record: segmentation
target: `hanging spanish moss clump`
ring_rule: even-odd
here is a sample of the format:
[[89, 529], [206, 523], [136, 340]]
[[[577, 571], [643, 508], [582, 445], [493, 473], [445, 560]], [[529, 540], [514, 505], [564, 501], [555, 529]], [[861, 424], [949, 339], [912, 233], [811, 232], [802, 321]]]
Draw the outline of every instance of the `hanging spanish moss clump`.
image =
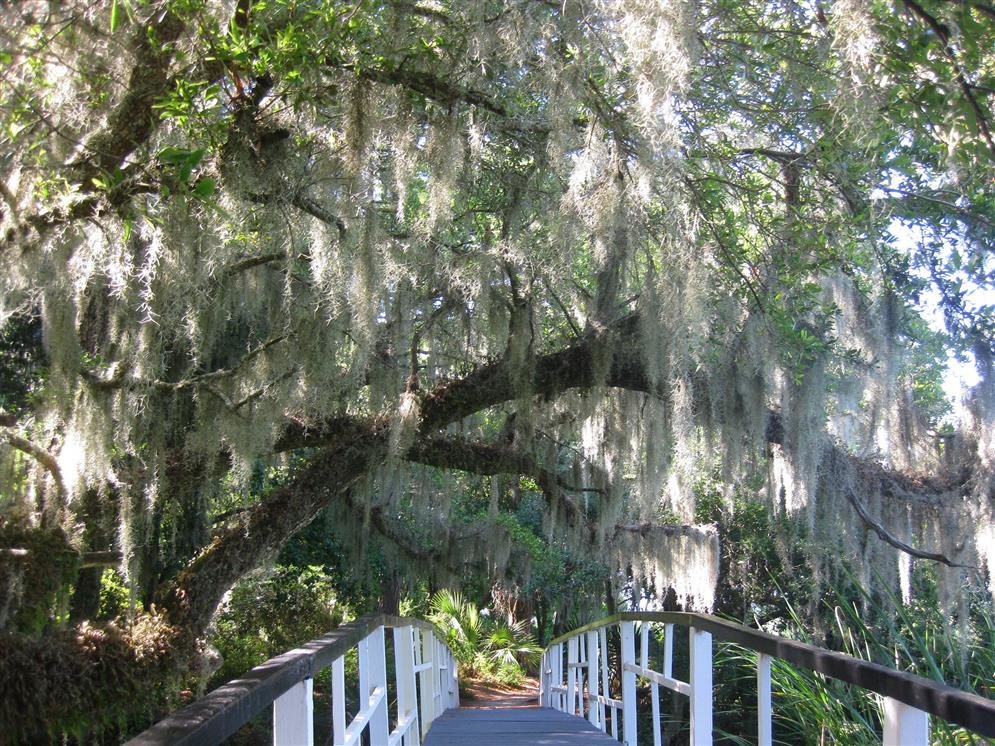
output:
[[846, 81], [832, 103], [842, 118], [844, 127], [856, 141], [866, 140], [870, 135], [872, 122], [867, 115], [879, 106], [879, 97], [874, 77], [877, 72], [874, 57], [879, 41], [874, 21], [870, 14], [868, 4], [865, 0], [842, 0], [833, 3], [830, 19], [833, 47], [841, 62]]
[[[719, 478], [727, 496], [766, 472], [762, 493], [774, 512], [799, 519], [820, 551], [810, 560], [821, 583], [844, 562], [867, 584], [896, 584], [908, 600], [921, 554], [941, 554], [954, 565], [987, 564], [995, 593], [995, 535], [991, 505], [995, 409], [990, 364], [974, 401], [970, 435], [937, 452], [909, 390], [902, 334], [911, 313], [893, 289], [873, 238], [882, 220], [854, 162], [875, 138], [881, 40], [871, 3], [847, 0], [776, 16], [770, 4], [747, 9], [794, 49], [770, 69], [769, 44], [741, 50], [739, 21], [725, 9], [676, 0], [598, 0], [591, 4], [396, 3], [323, 22], [308, 5], [256, 4], [249, 20], [254, 58], [209, 74], [188, 64], [216, 53], [193, 27], [230, 28], [230, 4], [219, 4], [164, 46], [169, 55], [149, 135], [107, 169], [87, 165], [107, 148], [108, 109], [124, 101], [137, 51], [105, 31], [104, 8], [73, 4], [75, 45], [56, 33], [42, 63], [11, 66], [12, 90], [35, 90], [46, 117], [12, 130], [3, 219], [4, 235], [48, 193], [36, 224], [0, 277], [0, 323], [19, 310], [42, 314], [50, 378], [30, 434], [53, 452], [65, 490], [40, 466], [30, 476], [33, 512], [73, 529], [82, 491], [96, 488], [121, 520], [116, 543], [134, 580], [148, 576], [160, 555], [179, 566], [208, 543], [214, 495], [236, 492], [246, 509], [262, 501], [252, 477], [296, 458], [318, 460], [353, 437], [316, 437], [308, 450], [280, 443], [285, 433], [316, 435], [338, 418], [378, 428], [363, 477], [329, 490], [332, 514], [349, 546], [365, 547], [374, 532], [420, 570], [484, 562], [501, 577], [524, 559], [500, 521], [503, 494], [489, 464], [479, 466], [496, 490], [479, 527], [457, 525], [447, 490], [432, 488], [407, 461], [421, 438], [446, 436], [513, 452], [542, 473], [547, 535], [630, 566], [637, 583], [711, 609], [718, 564], [717, 530], [696, 525], [698, 482]], [[427, 433], [423, 422], [432, 390], [502, 362], [505, 398]], [[546, 352], [575, 347], [591, 355], [576, 391], [536, 395], [537, 360]], [[267, 46], [276, 29], [313, 27], [330, 46], [308, 66], [293, 66]], [[623, 355], [620, 327], [635, 317], [639, 348], [624, 372], [612, 368]], [[951, 609], [967, 569], [951, 566], [941, 582]], [[944, 470], [944, 459], [973, 465], [967, 485]], [[160, 22], [138, 6], [127, 26]], [[764, 111], [772, 99], [783, 103], [784, 124]]]
[[614, 549], [618, 565], [622, 570], [631, 569], [634, 589], [653, 589], [658, 600], [663, 600], [671, 589], [674, 593], [677, 601], [686, 607], [709, 612], [714, 604], [719, 568], [719, 553], [718, 534], [716, 526], [674, 527], [634, 525], [620, 527], [615, 539]]

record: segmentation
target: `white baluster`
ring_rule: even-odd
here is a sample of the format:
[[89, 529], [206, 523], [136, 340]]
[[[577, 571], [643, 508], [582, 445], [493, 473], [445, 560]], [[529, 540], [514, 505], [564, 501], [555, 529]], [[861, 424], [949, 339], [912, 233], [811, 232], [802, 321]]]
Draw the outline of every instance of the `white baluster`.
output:
[[398, 723], [402, 722], [409, 716], [414, 716], [414, 722], [410, 727], [403, 741], [405, 746], [419, 746], [419, 733], [416, 694], [414, 640], [414, 630], [410, 625], [393, 629], [397, 700], [397, 709]]
[[623, 743], [627, 746], [637, 746], [636, 711], [636, 676], [634, 672], [626, 669], [626, 664], [636, 665], [634, 626], [633, 622], [624, 621], [620, 623], [621, 629], [621, 645], [623, 720]]
[[758, 655], [757, 670], [758, 714], [758, 746], [772, 746], [772, 710], [771, 687], [771, 656], [762, 653]]
[[[553, 663], [553, 678], [557, 687], [563, 687], [565, 683], [563, 671], [563, 647], [562, 643], [558, 643], [554, 648]], [[555, 693], [554, 706], [558, 711], [566, 711], [566, 699], [564, 693], [559, 691]]]
[[577, 716], [584, 717], [584, 670], [583, 665], [587, 661], [586, 652], [586, 641], [583, 635], [578, 635], [578, 664], [580, 664], [577, 668], [577, 686], [576, 690], [577, 694], [576, 711]]
[[307, 678], [293, 686], [273, 701], [273, 738], [275, 746], [312, 746], [314, 740], [313, 735], [313, 678]]
[[381, 687], [383, 693], [373, 711], [370, 718], [369, 729], [371, 744], [384, 744], [388, 743], [389, 725], [387, 698], [387, 683], [384, 638], [384, 628], [380, 626], [368, 636], [368, 688], [363, 688], [369, 698]]
[[[598, 631], [601, 654], [601, 678], [606, 698], [611, 696], [610, 682], [608, 668], [608, 663], [607, 628], [602, 626]], [[600, 724], [602, 732], [606, 732], [606, 707], [604, 703], [599, 702], [599, 712]], [[617, 718], [613, 711], [612, 718], [612, 723], [613, 735], [617, 740]]]
[[691, 721], [690, 742], [691, 746], [710, 746], [712, 742], [712, 634], [690, 627], [690, 684], [691, 690], [690, 701]]
[[665, 624], [664, 657], [663, 675], [667, 678], [673, 678], [673, 650], [674, 628], [674, 624]]
[[333, 661], [331, 677], [332, 699], [332, 719], [333, 741], [334, 746], [342, 746], [345, 742], [345, 689], [344, 666], [344, 657], [340, 656]]
[[455, 708], [460, 707], [459, 692], [458, 664], [452, 653], [446, 648], [449, 665], [450, 697], [447, 706]]
[[883, 746], [924, 746], [929, 743], [928, 713], [889, 697], [883, 697], [884, 718], [883, 735]]
[[437, 646], [435, 634], [430, 631], [422, 635], [422, 661], [433, 665], [421, 674], [421, 689], [420, 693], [421, 717], [421, 733], [423, 737], [427, 734], [429, 728], [437, 715], [436, 709], [437, 697], [441, 685], [439, 663], [436, 650]]
[[588, 719], [595, 727], [601, 728], [600, 713], [601, 709], [598, 701], [600, 694], [601, 686], [599, 680], [599, 663], [600, 657], [604, 653], [599, 649], [598, 631], [587, 632], [588, 676], [589, 708]]
[[566, 704], [565, 711], [572, 715], [576, 715], [575, 706], [576, 682], [576, 666], [578, 651], [578, 641], [576, 635], [568, 640], [567, 673], [567, 685]]

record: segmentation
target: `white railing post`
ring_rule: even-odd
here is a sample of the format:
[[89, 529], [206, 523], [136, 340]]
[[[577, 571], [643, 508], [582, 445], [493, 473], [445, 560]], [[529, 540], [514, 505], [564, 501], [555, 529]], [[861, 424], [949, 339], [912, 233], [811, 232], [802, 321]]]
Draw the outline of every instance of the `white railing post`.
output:
[[649, 623], [645, 621], [640, 623], [640, 666], [645, 669], [649, 669]]
[[668, 678], [673, 678], [673, 650], [674, 628], [674, 624], [665, 624], [664, 653], [663, 675]]
[[579, 717], [583, 718], [585, 714], [584, 709], [584, 672], [587, 659], [587, 650], [586, 639], [584, 635], [578, 635], [578, 664], [576, 668], [577, 672], [577, 704], [576, 713]]
[[758, 721], [758, 746], [772, 746], [772, 710], [771, 687], [771, 657], [760, 652], [757, 663]]
[[[611, 698], [611, 690], [608, 667], [608, 662], [607, 627], [602, 627], [598, 630], [601, 652], [601, 670], [603, 686], [606, 700]], [[611, 708], [612, 715], [611, 720], [612, 735], [617, 741], [618, 735], [618, 720], [615, 708]], [[602, 732], [606, 732], [606, 705], [599, 702], [599, 714]]]
[[600, 656], [604, 654], [599, 646], [598, 631], [594, 630], [587, 633], [587, 649], [589, 706], [588, 719], [595, 727], [602, 728], [599, 700], [601, 685], [599, 679], [599, 666]]
[[307, 678], [293, 686], [273, 701], [273, 741], [275, 746], [312, 746], [314, 741], [313, 732], [313, 678]]
[[565, 711], [572, 715], [576, 714], [575, 706], [576, 696], [576, 665], [578, 658], [578, 639], [575, 635], [568, 640], [567, 671], [567, 686]]
[[449, 669], [450, 695], [448, 702], [448, 707], [456, 708], [460, 706], [459, 691], [459, 675], [457, 662], [451, 651], [446, 647], [446, 653]]
[[438, 713], [437, 709], [437, 698], [441, 689], [441, 673], [440, 662], [437, 656], [438, 648], [435, 635], [431, 632], [421, 635], [422, 657], [423, 663], [432, 665], [422, 673], [421, 684], [421, 733], [424, 737]]
[[403, 741], [406, 746], [416, 746], [420, 744], [416, 693], [414, 643], [414, 629], [410, 626], [393, 628], [397, 702], [397, 715], [399, 724], [405, 721], [408, 717], [413, 717], [414, 721]]
[[345, 688], [344, 665], [344, 655], [333, 660], [331, 677], [332, 713], [332, 720], [333, 742], [334, 746], [342, 746], [345, 742]]
[[884, 720], [883, 729], [883, 746], [926, 746], [929, 742], [928, 713], [889, 697], [883, 697]]
[[691, 746], [710, 746], [712, 741], [712, 637], [710, 633], [691, 627], [689, 631], [690, 635], [690, 742]]
[[[564, 645], [561, 643], [557, 645], [554, 661], [556, 681], [559, 687], [565, 687], [566, 683], [565, 674], [563, 667], [564, 659]], [[557, 710], [565, 712], [567, 709], [567, 700], [565, 691], [557, 692]]]
[[388, 740], [389, 728], [387, 698], [387, 686], [384, 627], [380, 626], [367, 637], [368, 646], [367, 657], [369, 670], [367, 676], [368, 685], [364, 690], [368, 698], [373, 695], [378, 689], [382, 689], [382, 695], [370, 716], [369, 727], [371, 743], [378, 744], [386, 744]]
[[459, 706], [458, 672], [456, 660], [447, 645], [433, 636], [435, 648], [434, 658], [436, 662], [435, 679], [437, 689], [435, 711], [436, 717], [442, 714], [446, 709]]
[[[652, 731], [654, 746], [661, 746], [660, 707], [659, 686], [655, 681], [650, 681], [651, 699]], [[649, 670], [649, 639], [650, 625], [649, 621], [642, 621], [640, 628], [640, 667]]]
[[636, 709], [636, 676], [634, 672], [627, 669], [627, 664], [634, 666], [636, 661], [634, 626], [633, 622], [624, 621], [620, 623], [621, 629], [621, 671], [623, 714], [623, 745], [628, 746], [637, 746]]
[[547, 706], [546, 702], [547, 696], [547, 671], [548, 651], [544, 650], [541, 655], [539, 674], [539, 682], [538, 703], [539, 707], [543, 707]]

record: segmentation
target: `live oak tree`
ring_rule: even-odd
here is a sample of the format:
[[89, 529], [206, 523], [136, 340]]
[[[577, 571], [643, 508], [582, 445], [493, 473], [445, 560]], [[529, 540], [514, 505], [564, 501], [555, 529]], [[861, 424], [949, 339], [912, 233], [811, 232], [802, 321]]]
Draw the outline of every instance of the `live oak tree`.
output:
[[[907, 587], [911, 558], [940, 563], [951, 604], [963, 583], [983, 583], [995, 567], [992, 501], [993, 311], [990, 302], [993, 230], [995, 10], [984, 2], [843, 0], [827, 3], [636, 0], [479, 2], [114, 2], [9, 4], [1, 11], [3, 150], [0, 323], [42, 327], [45, 377], [2, 413], [5, 595], [0, 627], [13, 628], [28, 567], [45, 559], [23, 543], [32, 530], [64, 536], [68, 553], [118, 552], [130, 584], [168, 628], [200, 637], [226, 591], [325, 510], [356, 540], [376, 532], [419, 572], [445, 576], [473, 563], [503, 574], [514, 536], [492, 511], [476, 526], [450, 517], [444, 475], [460, 471], [492, 478], [496, 494], [526, 478], [546, 500], [546, 530], [701, 608], [712, 604], [719, 528], [693, 525], [696, 477], [718, 471], [729, 492], [766, 474], [760, 494], [774, 509], [808, 520], [816, 578], [836, 557]], [[964, 428], [936, 442], [940, 342], [972, 355], [982, 375]], [[926, 296], [943, 311], [945, 334], [928, 331], [916, 308]], [[442, 475], [410, 488], [414, 473]]]

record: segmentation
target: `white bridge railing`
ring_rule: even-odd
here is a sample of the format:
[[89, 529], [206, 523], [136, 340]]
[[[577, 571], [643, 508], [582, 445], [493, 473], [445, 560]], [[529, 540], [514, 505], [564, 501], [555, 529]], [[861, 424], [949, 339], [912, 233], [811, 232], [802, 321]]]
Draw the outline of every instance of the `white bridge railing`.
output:
[[[883, 743], [887, 746], [926, 746], [929, 742], [929, 714], [995, 739], [995, 702], [933, 681], [810, 645], [777, 637], [708, 615], [676, 612], [620, 613], [585, 626], [554, 640], [542, 655], [539, 704], [588, 719], [594, 726], [618, 739], [628, 746], [637, 746], [637, 677], [649, 682], [652, 713], [650, 719], [654, 746], [661, 745], [660, 686], [690, 697], [690, 746], [712, 745], [712, 637], [757, 651], [757, 741], [760, 746], [772, 745], [771, 659], [775, 657], [880, 694], [883, 707]], [[675, 625], [689, 628], [689, 681], [681, 681], [673, 677], [673, 643]], [[649, 635], [651, 624], [664, 625], [662, 672], [650, 668]], [[608, 631], [617, 625], [620, 637], [620, 671], [609, 666]]]
[[[367, 733], [367, 742], [379, 746], [418, 746], [436, 717], [449, 708], [459, 706], [456, 666], [451, 652], [436, 633], [433, 626], [421, 620], [380, 615], [364, 617], [291, 651], [272, 659], [173, 714], [127, 742], [127, 746], [218, 744], [271, 704], [273, 717], [273, 743], [279, 746], [311, 746], [314, 742], [314, 675], [331, 666], [331, 733], [333, 746], [359, 746]], [[357, 650], [359, 680], [357, 711], [347, 723], [345, 657], [353, 648]], [[392, 630], [395, 703], [388, 702], [386, 630]]]

